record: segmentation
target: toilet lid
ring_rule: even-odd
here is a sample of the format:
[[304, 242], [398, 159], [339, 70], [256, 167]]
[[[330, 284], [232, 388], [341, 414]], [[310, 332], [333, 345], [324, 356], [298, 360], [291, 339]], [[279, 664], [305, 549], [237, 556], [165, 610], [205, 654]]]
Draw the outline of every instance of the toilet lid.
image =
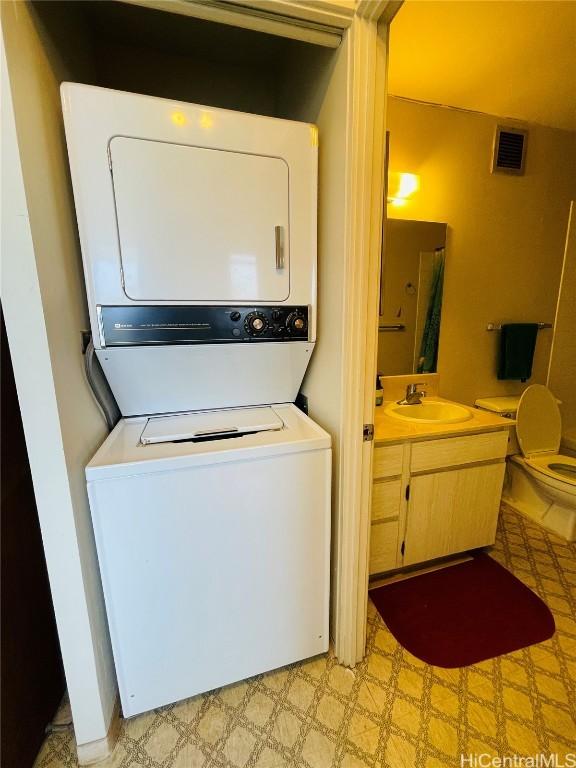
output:
[[542, 385], [530, 385], [521, 396], [518, 407], [516, 429], [519, 445], [524, 456], [546, 452], [558, 453], [561, 439], [561, 417], [557, 402], [548, 388]]

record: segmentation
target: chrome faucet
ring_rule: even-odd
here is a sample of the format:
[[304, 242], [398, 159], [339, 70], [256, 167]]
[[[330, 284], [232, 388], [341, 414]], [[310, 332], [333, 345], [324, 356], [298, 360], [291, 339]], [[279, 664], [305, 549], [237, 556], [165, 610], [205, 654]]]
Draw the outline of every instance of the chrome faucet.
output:
[[418, 387], [424, 387], [425, 383], [413, 383], [407, 385], [406, 390], [405, 398], [396, 402], [400, 405], [414, 405], [421, 404], [421, 398], [426, 396], [426, 391], [422, 390], [418, 390]]

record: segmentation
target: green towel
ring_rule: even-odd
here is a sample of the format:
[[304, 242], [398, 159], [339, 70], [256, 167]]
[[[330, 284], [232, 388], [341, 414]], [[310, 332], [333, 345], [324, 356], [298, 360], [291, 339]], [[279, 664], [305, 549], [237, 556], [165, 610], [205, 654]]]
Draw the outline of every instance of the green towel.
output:
[[498, 370], [498, 380], [517, 380], [526, 381], [532, 375], [532, 366], [538, 329], [538, 323], [519, 323], [515, 324], [506, 324], [502, 326], [500, 342], [500, 350]]
[[444, 267], [444, 249], [436, 249], [436, 261], [433, 274], [431, 291], [422, 338], [417, 369], [417, 373], [431, 373], [436, 372], [440, 329], [443, 289]]

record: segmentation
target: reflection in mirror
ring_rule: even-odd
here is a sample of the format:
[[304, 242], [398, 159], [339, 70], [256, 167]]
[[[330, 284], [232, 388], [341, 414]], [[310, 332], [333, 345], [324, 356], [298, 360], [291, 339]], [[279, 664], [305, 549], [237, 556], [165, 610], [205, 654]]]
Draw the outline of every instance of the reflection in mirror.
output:
[[446, 240], [446, 223], [388, 219], [386, 223], [385, 245], [381, 292], [381, 308], [379, 324], [378, 371], [384, 375], [400, 375], [436, 372], [439, 342]]

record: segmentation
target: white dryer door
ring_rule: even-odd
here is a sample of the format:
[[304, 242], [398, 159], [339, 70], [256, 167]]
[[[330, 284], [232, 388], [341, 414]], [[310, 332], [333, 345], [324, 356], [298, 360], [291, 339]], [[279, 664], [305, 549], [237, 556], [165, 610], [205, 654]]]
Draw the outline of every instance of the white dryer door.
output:
[[125, 294], [131, 299], [146, 301], [259, 302], [263, 301], [280, 302], [289, 297], [289, 180], [287, 162], [278, 158], [116, 136], [109, 142]]

